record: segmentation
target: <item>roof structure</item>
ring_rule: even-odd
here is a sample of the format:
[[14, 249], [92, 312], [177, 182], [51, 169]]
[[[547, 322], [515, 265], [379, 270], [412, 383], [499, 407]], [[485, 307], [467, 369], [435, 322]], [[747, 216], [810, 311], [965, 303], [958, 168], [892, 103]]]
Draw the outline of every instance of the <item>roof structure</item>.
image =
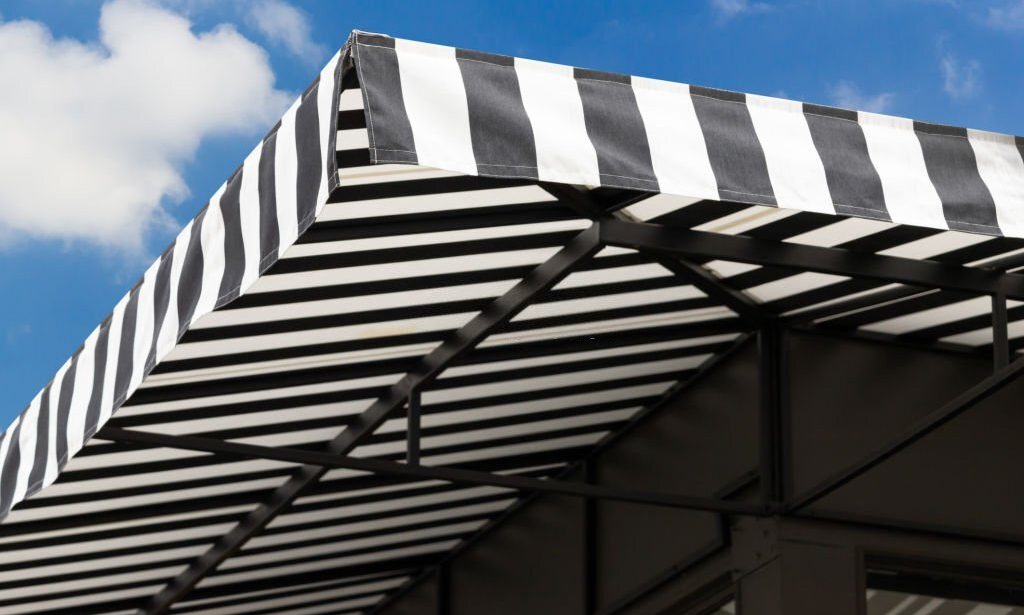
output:
[[719, 512], [758, 513], [754, 505], [696, 495], [625, 492], [559, 485], [556, 479], [767, 325], [992, 355], [1002, 367], [1024, 343], [1024, 182], [1024, 140], [873, 114], [523, 60], [357, 32], [238, 169], [0, 438], [0, 613], [352, 613], [369, 611], [513, 506], [523, 492], [547, 490]]

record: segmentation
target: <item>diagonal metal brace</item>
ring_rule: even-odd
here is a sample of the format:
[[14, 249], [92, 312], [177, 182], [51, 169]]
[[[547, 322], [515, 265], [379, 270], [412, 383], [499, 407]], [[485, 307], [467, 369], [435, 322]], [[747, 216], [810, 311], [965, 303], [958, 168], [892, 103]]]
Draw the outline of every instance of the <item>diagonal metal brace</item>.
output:
[[[564, 248], [536, 268], [510, 290], [489, 305], [442, 344], [421, 359], [416, 368], [408, 373], [353, 421], [329, 445], [329, 452], [339, 456], [346, 455], [403, 406], [412, 392], [431, 382], [453, 362], [474, 348], [496, 329], [510, 320], [544, 292], [559, 282], [583, 261], [589, 258], [601, 248], [597, 224], [573, 238]], [[227, 558], [238, 552], [245, 543], [292, 503], [306, 487], [318, 481], [327, 470], [321, 465], [307, 464], [298, 469], [295, 474], [205, 553], [201, 555], [150, 600], [142, 612], [152, 615], [168, 613], [172, 605], [185, 596], [205, 577]]]

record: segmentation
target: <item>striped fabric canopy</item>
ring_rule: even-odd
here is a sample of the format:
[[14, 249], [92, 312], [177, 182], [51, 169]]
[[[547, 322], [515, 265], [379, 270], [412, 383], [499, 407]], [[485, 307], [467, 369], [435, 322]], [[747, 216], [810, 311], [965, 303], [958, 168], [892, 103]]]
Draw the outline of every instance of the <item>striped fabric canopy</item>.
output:
[[1018, 137], [917, 122], [899, 118], [570, 67], [370, 35], [356, 35], [352, 48], [365, 96], [372, 163], [414, 163], [477, 175], [632, 189], [704, 199], [723, 200], [996, 235], [1024, 237], [1024, 140]]
[[[574, 260], [528, 305], [517, 306], [437, 372], [423, 377], [423, 462], [534, 476], [555, 476], [746, 336], [743, 317], [663, 255], [598, 245], [572, 194], [613, 196], [605, 214], [699, 231], [1006, 271], [1024, 265], [1024, 146], [1019, 138], [969, 130], [354, 33], [313, 83], [0, 439], [0, 613], [134, 612], [195, 567], [247, 516], [283, 501], [273, 521], [197, 582], [171, 612], [287, 613], [315, 593], [320, 605], [300, 612], [359, 612], [375, 604], [516, 501], [513, 490], [381, 477], [349, 470], [311, 472], [297, 464], [103, 440], [104, 426], [250, 443], [401, 460], [406, 430], [404, 414], [386, 413], [348, 450], [339, 445], [452, 339], [461, 339], [535, 271], [568, 254]], [[815, 323], [883, 338], [916, 339], [976, 350], [992, 343], [987, 296], [706, 258], [699, 269], [774, 314], [813, 313]], [[823, 307], [874, 295], [887, 298], [853, 311], [822, 314]], [[1024, 332], [1020, 302], [1010, 301], [1011, 345], [1017, 349]]]

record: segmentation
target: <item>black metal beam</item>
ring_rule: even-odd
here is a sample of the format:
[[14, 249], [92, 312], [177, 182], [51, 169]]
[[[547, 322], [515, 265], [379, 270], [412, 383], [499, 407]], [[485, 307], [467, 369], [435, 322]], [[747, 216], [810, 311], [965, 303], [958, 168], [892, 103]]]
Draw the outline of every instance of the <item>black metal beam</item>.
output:
[[782, 335], [779, 325], [773, 322], [767, 322], [761, 329], [758, 336], [759, 364], [759, 405], [760, 455], [759, 468], [761, 501], [766, 508], [775, 506], [783, 500], [783, 439], [784, 434], [782, 385], [783, 377]]
[[420, 460], [421, 420], [421, 397], [418, 389], [414, 389], [409, 395], [407, 405], [407, 463], [411, 465], [418, 465]]
[[[583, 551], [582, 555], [583, 577], [583, 615], [591, 615], [596, 612], [598, 601], [597, 585], [598, 581], [597, 559], [598, 555], [597, 540], [597, 500], [593, 498], [588, 498], [584, 501], [583, 510]], [[588, 459], [582, 463], [583, 479], [587, 484], [597, 484], [595, 461]]]
[[1008, 339], [1008, 318], [1006, 297], [1001, 294], [996, 294], [991, 297], [992, 309], [993, 353], [994, 369], [998, 370], [1007, 366], [1010, 360], [1010, 355]]
[[[589, 450], [584, 457], [560, 471], [557, 478], [564, 479], [577, 475], [586, 463], [596, 460], [604, 451], [626, 436], [639, 425], [656, 415], [684, 392], [696, 386], [725, 361], [735, 356], [752, 339], [752, 334], [744, 333], [736, 338], [728, 349], [710, 356], [691, 377], [680, 381], [653, 403], [647, 406], [633, 417], [626, 426], [606, 436]], [[482, 527], [472, 536], [466, 539], [445, 556], [445, 562], [454, 561], [460, 554], [474, 545], [525, 509], [542, 494], [533, 493], [520, 499]], [[370, 614], [375, 615], [382, 612], [390, 605], [426, 578], [427, 574], [422, 574], [412, 579], [372, 609]], [[752, 479], [748, 476], [744, 478], [744, 486]], [[724, 492], [724, 496], [731, 496], [732, 490]]]
[[940, 292], [938, 290], [909, 286], [898, 286], [877, 291], [849, 299], [842, 300], [784, 315], [779, 320], [787, 325], [797, 325], [819, 323], [845, 314], [879, 306], [928, 293]]
[[[538, 296], [559, 282], [581, 262], [590, 257], [601, 248], [598, 229], [595, 225], [576, 236], [560, 251], [530, 272], [525, 278], [483, 310], [442, 344], [425, 356], [413, 370], [409, 372], [366, 410], [355, 418], [329, 445], [329, 451], [336, 455], [346, 455], [405, 403], [411, 392], [434, 380], [447, 366], [473, 348], [498, 327], [506, 323], [526, 307]], [[238, 551], [250, 538], [260, 531], [285, 508], [308, 486], [316, 482], [326, 471], [322, 465], [305, 465], [234, 528], [226, 534], [209, 550], [198, 558], [151, 599], [144, 612], [153, 615], [167, 614], [172, 605], [190, 592], [192, 588], [223, 561]]]
[[756, 328], [770, 315], [766, 313], [766, 308], [753, 300], [742, 292], [731, 287], [704, 267], [680, 256], [668, 257], [664, 255], [651, 254], [659, 264], [702, 291], [709, 297], [730, 308], [749, 325]]
[[1024, 276], [1000, 271], [944, 264], [936, 261], [918, 260], [838, 249], [764, 240], [740, 236], [664, 227], [660, 225], [614, 220], [603, 220], [599, 223], [602, 243], [611, 245], [707, 258], [847, 276], [882, 280], [926, 287], [944, 288], [984, 294], [1000, 294], [1017, 299], [1024, 299]]
[[[731, 309], [750, 325], [757, 328], [764, 317], [764, 308], [744, 293], [729, 286], [704, 267], [677, 255], [671, 256], [639, 250], [651, 256], [661, 265], [686, 282], [696, 287], [708, 296]], [[570, 185], [545, 183], [543, 182], [538, 185], [582, 216], [596, 221], [607, 220], [632, 221], [627, 215], [618, 210], [622, 207], [650, 197], [654, 193], [631, 193], [626, 197], [611, 203], [603, 203], [594, 198], [593, 191], [588, 192]]]
[[302, 464], [329, 469], [347, 469], [372, 473], [476, 485], [496, 486], [526, 492], [552, 493], [565, 496], [618, 501], [673, 508], [741, 515], [760, 515], [765, 512], [761, 506], [744, 502], [667, 493], [629, 490], [571, 481], [540, 479], [527, 476], [496, 474], [452, 467], [413, 465], [379, 459], [342, 456], [332, 453], [286, 448], [268, 447], [187, 435], [169, 435], [110, 427], [106, 427], [94, 437], [104, 439], [235, 456], [242, 458], [263, 459]]
[[1024, 372], [1024, 357], [1002, 368], [944, 405], [915, 422], [901, 433], [859, 461], [841, 470], [791, 501], [786, 503], [783, 508], [783, 513], [794, 513], [811, 505], [844, 486], [933, 432], [1000, 390]]
[[444, 560], [437, 568], [437, 609], [438, 615], [450, 615], [451, 611], [451, 576], [450, 563]]

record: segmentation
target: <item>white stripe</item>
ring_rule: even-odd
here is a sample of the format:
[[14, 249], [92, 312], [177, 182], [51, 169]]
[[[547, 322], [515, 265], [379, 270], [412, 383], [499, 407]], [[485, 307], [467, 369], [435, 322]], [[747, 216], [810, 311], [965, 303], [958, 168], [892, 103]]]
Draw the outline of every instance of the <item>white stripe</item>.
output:
[[653, 195], [627, 207], [625, 211], [639, 221], [649, 221], [701, 201], [703, 198], [688, 197], [662, 193]]
[[98, 328], [92, 332], [83, 345], [82, 352], [78, 355], [73, 393], [71, 399], [66, 430], [68, 451], [69, 458], [79, 451], [83, 445], [86, 415], [93, 388], [94, 376], [96, 343], [99, 332]]
[[178, 309], [178, 292], [181, 282], [181, 273], [191, 239], [193, 224], [191, 220], [179, 234], [175, 241], [168, 281], [169, 288], [167, 309], [156, 344], [156, 362], [159, 363], [173, 348], [177, 341], [180, 327]]
[[200, 235], [203, 256], [202, 289], [191, 320], [194, 322], [202, 316], [213, 311], [217, 301], [224, 272], [225, 258], [225, 232], [223, 218], [220, 206], [220, 199], [225, 189], [223, 184], [211, 200], [202, 224]]
[[70, 365], [70, 360], [61, 367], [53, 378], [48, 401], [48, 408], [40, 408], [40, 412], [49, 412], [48, 425], [46, 466], [41, 485], [35, 486], [30, 485], [30, 489], [40, 489], [52, 483], [57, 477], [59, 470], [56, 442], [58, 429], [64, 430], [65, 426], [59, 424], [58, 406], [64, 377]]
[[719, 196], [717, 185], [708, 156], [705, 142], [689, 92], [689, 85], [636, 77], [632, 79], [632, 86], [644, 124], [651, 155], [653, 167], [661, 192], [671, 194], [717, 200]]
[[912, 120], [863, 112], [857, 116], [865, 137], [869, 156], [881, 180], [886, 208], [893, 222], [935, 228], [947, 229], [948, 225], [944, 216], [941, 201], [928, 175], [920, 143], [913, 129]]
[[596, 151], [586, 131], [583, 108], [572, 67], [515, 58], [515, 65], [524, 106], [531, 123], [537, 152], [538, 176], [541, 181], [553, 181], [590, 186], [600, 186], [600, 179]]
[[318, 214], [328, 198], [328, 177], [334, 155], [329, 146], [331, 135], [331, 129], [335, 114], [333, 107], [333, 97], [334, 91], [337, 86], [335, 82], [335, 71], [340, 58], [340, 50], [331, 60], [320, 73], [317, 96], [317, 105], [320, 134], [321, 155], [323, 163], [323, 167], [316, 205], [316, 213]]
[[979, 173], [992, 195], [995, 205], [998, 224], [1004, 235], [1024, 237], [1024, 161], [1013, 137], [968, 129], [968, 138], [976, 156]]
[[339, 97], [339, 111], [358, 110], [363, 110], [363, 105], [362, 92], [358, 87], [350, 89], [343, 90]]
[[827, 183], [824, 168], [813, 142], [807, 122], [799, 102], [754, 95], [747, 95], [747, 105], [754, 128], [764, 152], [768, 173], [778, 206], [822, 213], [835, 214]]
[[245, 256], [245, 264], [239, 291], [243, 293], [258, 279], [261, 254], [260, 218], [259, 193], [259, 166], [262, 150], [262, 144], [253, 149], [245, 161], [243, 167], [239, 198], [239, 218]]
[[281, 124], [277, 132], [274, 165], [277, 217], [279, 231], [279, 240], [278, 255], [283, 254], [285, 250], [293, 244], [297, 237], [297, 149], [295, 131], [295, 118], [301, 99], [293, 104], [281, 119]]
[[128, 299], [127, 294], [116, 305], [111, 316], [111, 321], [108, 333], [108, 342], [107, 359], [104, 380], [104, 389], [100, 409], [100, 415], [98, 426], [104, 424], [111, 414], [115, 401], [117, 368], [119, 360], [119, 354], [124, 313]]
[[395, 43], [403, 98], [413, 135], [418, 163], [422, 165], [458, 171], [473, 175], [478, 174], [472, 145], [467, 97], [454, 48], [397, 39]]
[[28, 489], [30, 475], [33, 468], [37, 435], [37, 423], [41, 397], [41, 393], [30, 403], [29, 407], [21, 417], [21, 429], [17, 445], [19, 450], [19, 464], [14, 493], [11, 503], [12, 506], [23, 500]]

